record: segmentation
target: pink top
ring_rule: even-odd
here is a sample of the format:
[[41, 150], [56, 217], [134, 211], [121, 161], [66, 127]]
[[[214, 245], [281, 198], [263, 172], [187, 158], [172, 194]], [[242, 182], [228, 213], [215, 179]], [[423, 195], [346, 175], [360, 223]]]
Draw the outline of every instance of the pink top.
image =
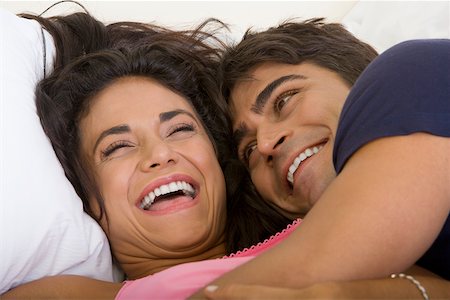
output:
[[249, 248], [218, 259], [214, 259], [182, 264], [167, 269], [152, 275], [139, 279], [131, 281], [126, 281], [116, 297], [115, 300], [140, 299], [185, 299], [195, 292], [220, 276], [246, 262], [282, 241], [300, 224], [300, 220], [296, 220], [285, 229], [268, 239]]

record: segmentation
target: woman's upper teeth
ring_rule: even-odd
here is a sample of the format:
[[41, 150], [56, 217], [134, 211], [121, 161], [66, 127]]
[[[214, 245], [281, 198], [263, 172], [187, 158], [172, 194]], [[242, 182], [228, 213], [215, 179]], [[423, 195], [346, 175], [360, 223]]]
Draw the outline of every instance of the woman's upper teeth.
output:
[[307, 148], [304, 152], [300, 153], [294, 160], [294, 161], [289, 168], [287, 175], [287, 179], [292, 185], [294, 177], [293, 179], [294, 174], [302, 162], [313, 155], [319, 152], [323, 147], [323, 145], [318, 145], [320, 146], [315, 146], [311, 148]]
[[192, 185], [184, 181], [175, 181], [167, 184], [164, 184], [156, 188], [147, 195], [144, 198], [141, 203], [141, 208], [148, 209], [154, 201], [156, 197], [167, 194], [180, 191], [187, 195], [194, 197], [195, 191]]

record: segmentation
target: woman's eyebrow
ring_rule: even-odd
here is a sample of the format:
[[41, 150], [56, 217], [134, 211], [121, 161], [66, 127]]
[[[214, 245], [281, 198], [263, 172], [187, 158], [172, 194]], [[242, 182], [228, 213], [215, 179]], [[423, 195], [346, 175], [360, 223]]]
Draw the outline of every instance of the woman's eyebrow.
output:
[[95, 154], [95, 152], [100, 142], [106, 137], [110, 135], [120, 134], [125, 133], [127, 133], [131, 131], [128, 125], [124, 124], [122, 125], [118, 125], [103, 131], [100, 135], [96, 141], [95, 145], [93, 149], [93, 153]]
[[181, 109], [176, 109], [178, 110], [174, 110], [160, 113], [159, 115], [160, 123], [165, 122], [170, 120], [176, 116], [180, 114], [185, 114], [189, 116], [195, 120], [197, 120], [193, 114], [188, 111]]

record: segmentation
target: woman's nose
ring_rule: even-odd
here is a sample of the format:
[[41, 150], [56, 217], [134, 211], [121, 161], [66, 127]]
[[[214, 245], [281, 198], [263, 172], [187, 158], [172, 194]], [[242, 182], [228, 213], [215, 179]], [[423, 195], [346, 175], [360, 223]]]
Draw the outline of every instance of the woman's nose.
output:
[[178, 160], [178, 156], [177, 152], [173, 150], [170, 146], [163, 142], [150, 146], [145, 146], [142, 152], [141, 168], [144, 172], [163, 168], [169, 165], [176, 163]]

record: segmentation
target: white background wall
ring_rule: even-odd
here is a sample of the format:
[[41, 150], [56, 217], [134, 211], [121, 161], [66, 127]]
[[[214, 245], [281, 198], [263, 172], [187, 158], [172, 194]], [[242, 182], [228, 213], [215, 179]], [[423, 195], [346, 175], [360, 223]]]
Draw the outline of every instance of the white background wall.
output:
[[[235, 35], [240, 36], [248, 27], [263, 28], [276, 25], [282, 21], [294, 17], [305, 19], [313, 17], [326, 17], [330, 21], [340, 21], [345, 15], [358, 1], [84, 1], [80, 1], [97, 19], [106, 22], [129, 20], [151, 22], [161, 25], [176, 28], [182, 28], [191, 27], [210, 17], [215, 17], [230, 25], [231, 29]], [[40, 13], [56, 1], [0, 1], [0, 6], [14, 13], [28, 12]], [[51, 9], [45, 16], [71, 13], [78, 9], [77, 5], [70, 3], [62, 3]]]
[[[255, 29], [262, 29], [276, 25], [289, 18], [297, 18], [302, 20], [314, 17], [325, 17], [328, 21], [341, 22], [354, 34], [359, 38], [369, 43], [381, 52], [394, 44], [408, 39], [423, 38], [450, 38], [450, 0], [432, 1], [372, 1], [362, 0], [340, 1], [188, 1], [91, 1], [79, 0], [95, 17], [104, 22], [124, 21], [128, 20], [148, 22], [177, 29], [191, 28], [206, 19], [212, 17], [217, 18], [230, 25], [230, 39], [239, 40], [245, 30], [251, 27]], [[6, 1], [0, 0], [0, 6], [14, 13], [29, 12], [39, 14], [57, 1]], [[75, 3], [62, 3], [48, 11], [45, 16], [66, 14], [81, 10]]]

